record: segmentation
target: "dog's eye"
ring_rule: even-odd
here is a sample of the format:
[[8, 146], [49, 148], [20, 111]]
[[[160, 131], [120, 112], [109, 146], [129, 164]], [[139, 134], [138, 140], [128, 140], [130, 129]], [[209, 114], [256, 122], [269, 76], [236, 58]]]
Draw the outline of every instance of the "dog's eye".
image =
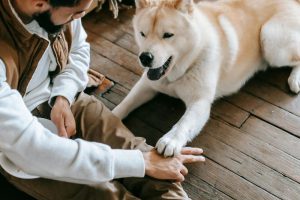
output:
[[165, 34], [164, 32], [163, 38], [165, 39], [173, 37], [174, 35], [175, 34], [171, 33], [166, 32]]
[[140, 33], [142, 37], [146, 37], [144, 33], [142, 32], [140, 32]]

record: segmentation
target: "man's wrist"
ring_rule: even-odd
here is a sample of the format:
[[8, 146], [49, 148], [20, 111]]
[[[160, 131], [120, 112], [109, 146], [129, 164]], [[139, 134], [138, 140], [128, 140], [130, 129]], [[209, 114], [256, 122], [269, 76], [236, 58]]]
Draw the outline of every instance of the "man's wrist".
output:
[[66, 105], [70, 106], [70, 103], [66, 97], [62, 96], [55, 96], [57, 97], [53, 97], [53, 100], [54, 104], [58, 103], [62, 104], [66, 104]]
[[145, 174], [147, 174], [148, 175], [150, 171], [151, 167], [150, 168], [151, 163], [150, 158], [151, 154], [150, 156], [151, 152], [144, 152], [142, 153], [143, 155], [145, 166]]

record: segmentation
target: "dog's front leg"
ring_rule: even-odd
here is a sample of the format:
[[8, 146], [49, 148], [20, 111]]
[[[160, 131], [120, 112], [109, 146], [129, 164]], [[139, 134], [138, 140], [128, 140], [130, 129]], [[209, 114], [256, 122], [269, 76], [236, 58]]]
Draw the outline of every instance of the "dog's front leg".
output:
[[211, 106], [211, 101], [203, 99], [201, 99], [188, 105], [186, 111], [181, 119], [174, 125], [170, 131], [166, 134], [157, 142], [156, 147], [159, 153], [165, 156], [172, 156], [180, 153], [182, 148], [187, 142], [192, 140], [201, 130], [209, 118]]
[[146, 80], [142, 77], [136, 84], [125, 98], [119, 105], [114, 108], [112, 112], [114, 114], [121, 119], [123, 119], [133, 110], [148, 101], [152, 99], [157, 93], [154, 89], [150, 87]]

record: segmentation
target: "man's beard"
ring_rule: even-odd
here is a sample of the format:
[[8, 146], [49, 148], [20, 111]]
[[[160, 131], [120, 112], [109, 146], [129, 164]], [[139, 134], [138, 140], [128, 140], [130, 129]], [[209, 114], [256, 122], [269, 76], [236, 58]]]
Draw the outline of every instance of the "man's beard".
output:
[[34, 18], [43, 29], [45, 29], [48, 34], [53, 35], [54, 35], [60, 32], [64, 27], [64, 25], [56, 25], [52, 22], [51, 18], [51, 14], [50, 11], [45, 11], [45, 12], [34, 15]]

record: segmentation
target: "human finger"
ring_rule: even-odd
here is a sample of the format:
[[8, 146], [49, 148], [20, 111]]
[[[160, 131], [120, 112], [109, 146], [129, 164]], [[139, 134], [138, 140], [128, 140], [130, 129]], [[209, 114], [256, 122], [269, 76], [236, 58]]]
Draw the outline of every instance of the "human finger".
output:
[[205, 161], [205, 157], [203, 156], [186, 155], [181, 155], [181, 159], [182, 163], [190, 163], [199, 162], [203, 162]]
[[65, 125], [66, 130], [68, 138], [69, 137], [70, 139], [70, 137], [75, 135], [76, 133], [76, 128], [74, 126], [70, 125]]
[[68, 108], [67, 110], [66, 108], [62, 114], [64, 119], [64, 124], [68, 137], [70, 137], [74, 135], [75, 135], [76, 131], [76, 125], [74, 117], [70, 109]]
[[66, 130], [65, 124], [65, 120], [62, 118], [59, 120], [55, 120], [55, 124], [57, 128], [58, 132], [58, 135], [62, 137], [68, 137], [68, 134]]
[[180, 173], [184, 176], [186, 176], [188, 174], [188, 170], [184, 165], [180, 171]]
[[188, 147], [184, 147], [183, 149], [182, 147], [181, 154], [187, 155], [188, 154], [194, 155], [198, 155], [203, 153], [203, 149], [199, 148]]
[[58, 131], [58, 135], [62, 137], [66, 137], [67, 139], [68, 135], [68, 134], [64, 125], [60, 125], [57, 127]]
[[176, 177], [176, 179], [175, 177], [176, 182], [183, 182], [185, 180], [184, 175], [183, 175], [179, 172]]
[[65, 125], [65, 127], [68, 137], [70, 137], [76, 134], [76, 125], [74, 120], [66, 120]]

